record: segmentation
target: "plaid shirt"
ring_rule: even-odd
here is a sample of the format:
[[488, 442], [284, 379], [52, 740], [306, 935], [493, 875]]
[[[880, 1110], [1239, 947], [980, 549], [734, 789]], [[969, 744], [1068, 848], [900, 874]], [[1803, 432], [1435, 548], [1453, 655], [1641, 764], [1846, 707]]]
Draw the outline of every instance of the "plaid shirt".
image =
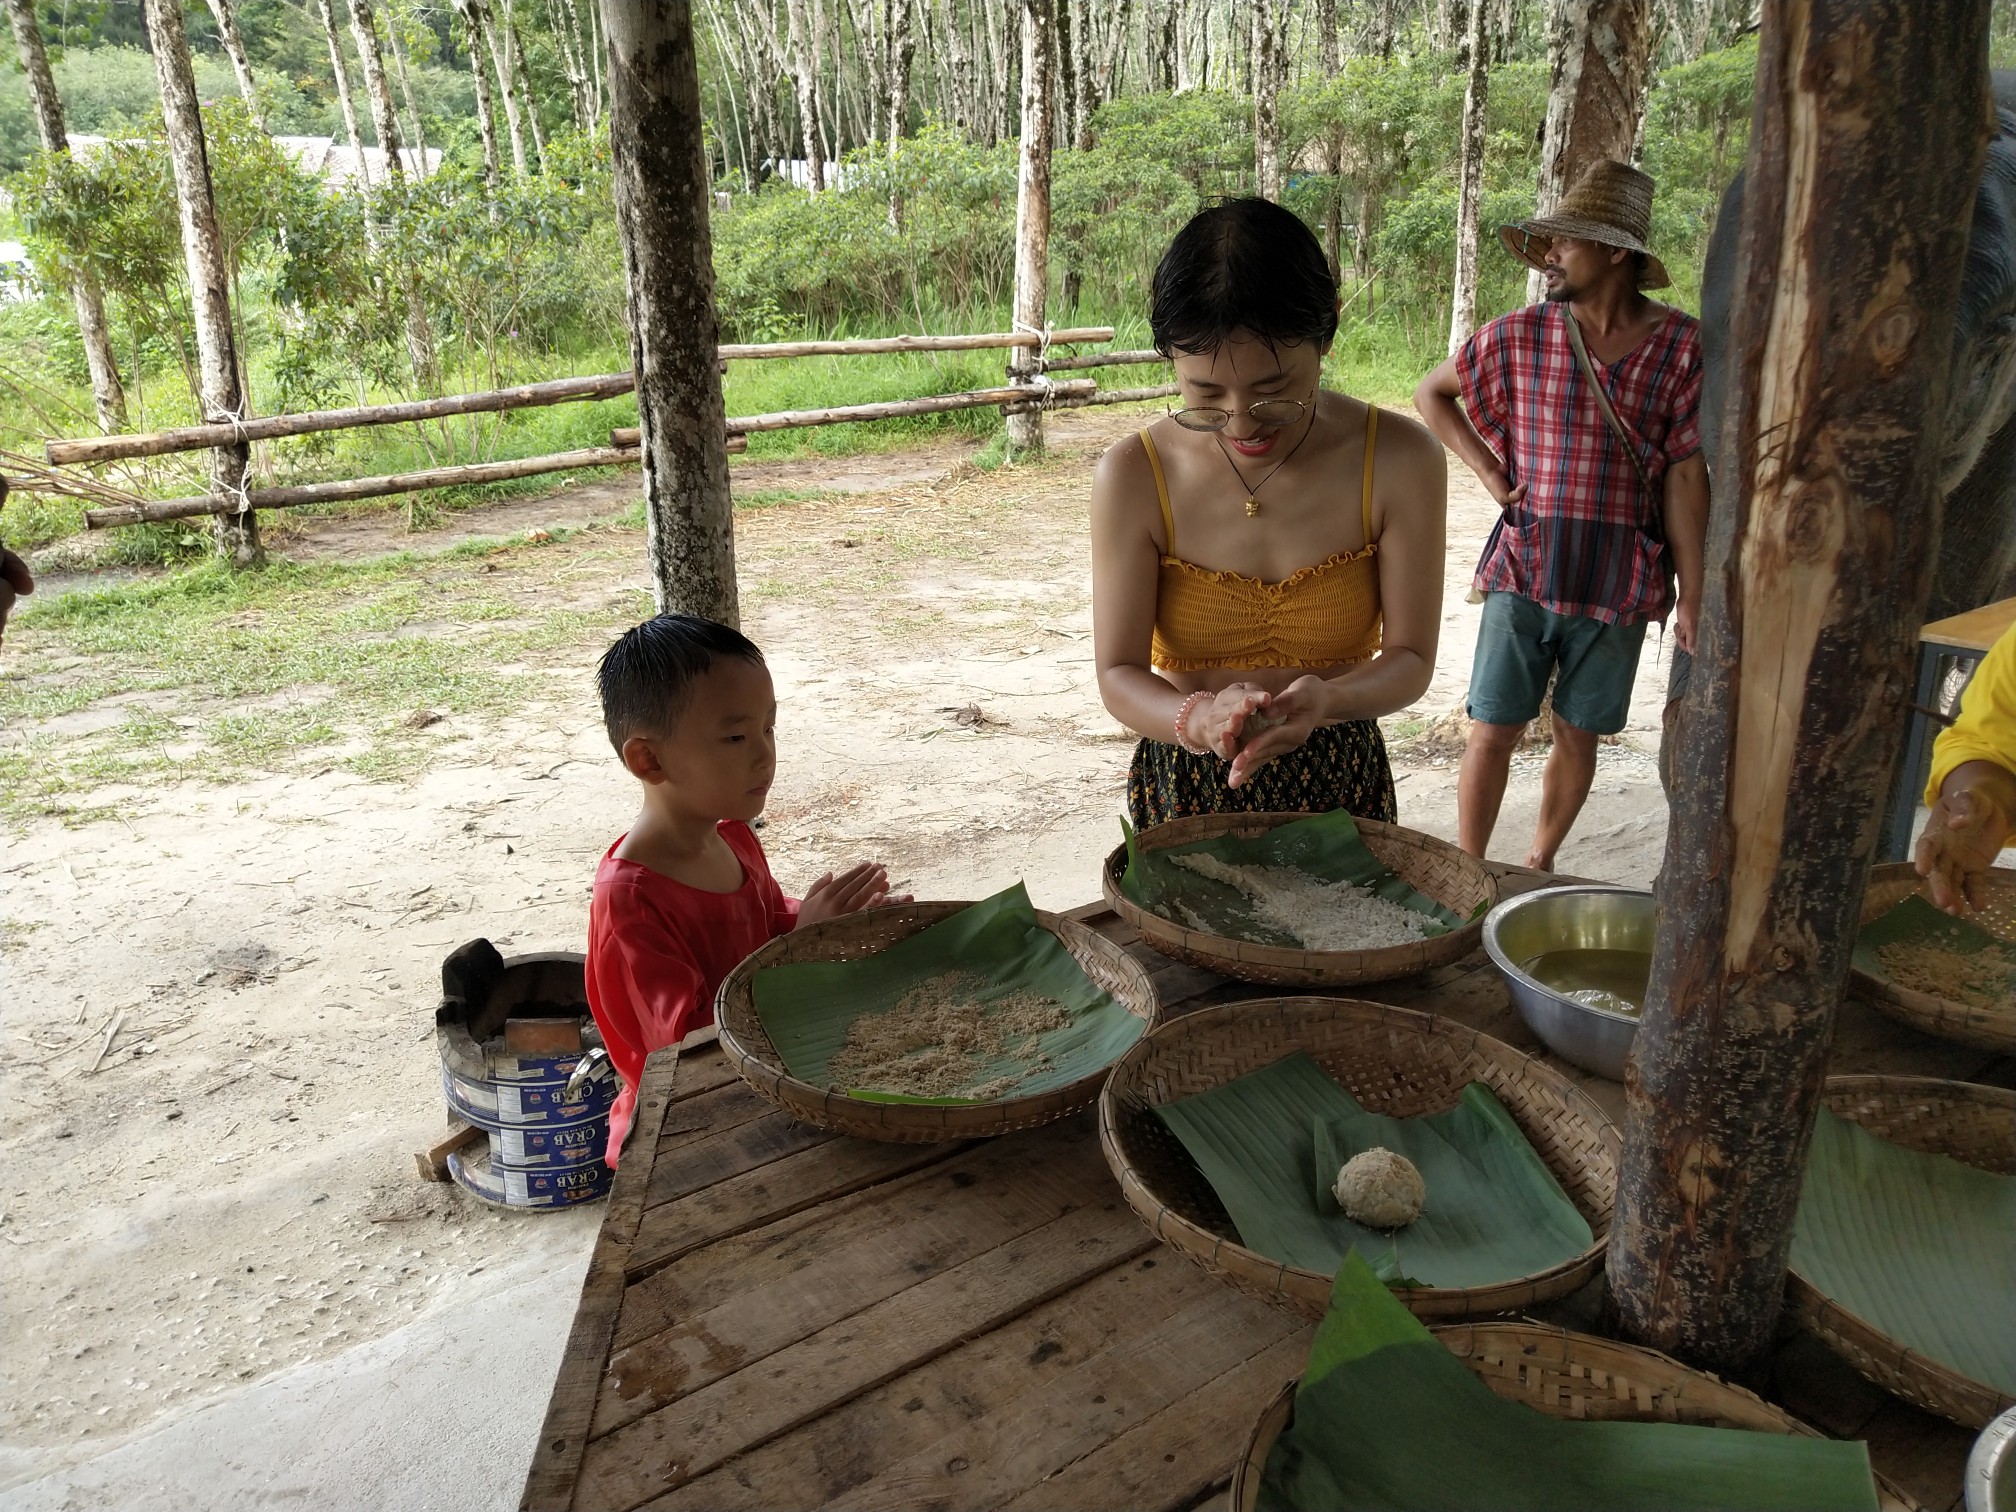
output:
[[1697, 320], [1675, 310], [1625, 358], [1607, 369], [1590, 354], [1653, 488], [1648, 495], [1581, 373], [1566, 331], [1567, 305], [1549, 301], [1529, 306], [1485, 325], [1465, 344], [1457, 358], [1462, 400], [1476, 429], [1502, 460], [1512, 483], [1526, 482], [1526, 498], [1503, 513], [1487, 541], [1473, 581], [1479, 590], [1514, 592], [1559, 613], [1624, 624], [1663, 618], [1672, 604], [1671, 571], [1664, 539], [1661, 480], [1668, 467], [1698, 452], [1702, 366]]

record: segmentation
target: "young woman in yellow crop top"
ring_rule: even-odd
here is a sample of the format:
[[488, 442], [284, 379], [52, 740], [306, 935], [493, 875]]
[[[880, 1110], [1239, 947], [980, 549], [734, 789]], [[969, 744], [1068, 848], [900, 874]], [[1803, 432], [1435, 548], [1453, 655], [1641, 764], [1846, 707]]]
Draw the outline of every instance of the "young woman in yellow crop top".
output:
[[1200, 812], [1347, 810], [1368, 818], [1395, 817], [1394, 786], [1375, 718], [1414, 703], [1431, 681], [1440, 624], [1447, 472], [1442, 447], [1417, 421], [1320, 388], [1321, 363], [1335, 333], [1338, 297], [1319, 243], [1295, 215], [1255, 198], [1206, 209], [1180, 232], [1156, 270], [1151, 318], [1157, 347], [1173, 357], [1183, 410], [1112, 447], [1099, 465], [1092, 497], [1095, 651], [1102, 698], [1109, 712], [1143, 736], [1129, 774], [1129, 809], [1137, 827]]

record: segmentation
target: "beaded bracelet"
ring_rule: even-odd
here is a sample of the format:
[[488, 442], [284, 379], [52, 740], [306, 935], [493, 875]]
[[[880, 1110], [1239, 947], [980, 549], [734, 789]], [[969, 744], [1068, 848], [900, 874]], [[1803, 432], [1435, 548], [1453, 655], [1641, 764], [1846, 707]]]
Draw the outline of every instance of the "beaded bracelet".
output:
[[1175, 743], [1189, 754], [1202, 756], [1211, 754], [1210, 747], [1192, 744], [1186, 733], [1187, 720], [1192, 710], [1198, 703], [1215, 696], [1205, 691], [1198, 691], [1188, 696], [1179, 707], [1174, 723]]

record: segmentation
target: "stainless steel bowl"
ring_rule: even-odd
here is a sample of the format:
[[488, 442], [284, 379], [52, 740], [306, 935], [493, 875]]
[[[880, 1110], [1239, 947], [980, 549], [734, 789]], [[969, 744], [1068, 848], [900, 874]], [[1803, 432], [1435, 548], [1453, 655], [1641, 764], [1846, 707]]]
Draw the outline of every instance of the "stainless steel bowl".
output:
[[1486, 918], [1483, 931], [1484, 948], [1505, 979], [1512, 1000], [1530, 1029], [1557, 1055], [1596, 1074], [1621, 1082], [1638, 1023], [1637, 1018], [1573, 1001], [1527, 974], [1520, 964], [1552, 950], [1597, 949], [1651, 952], [1656, 919], [1651, 893], [1611, 886], [1569, 885], [1532, 891], [1499, 904]]
[[2016, 1512], [2016, 1408], [2011, 1408], [1998, 1415], [1977, 1438], [1967, 1461], [1964, 1479], [1964, 1501], [1966, 1512]]

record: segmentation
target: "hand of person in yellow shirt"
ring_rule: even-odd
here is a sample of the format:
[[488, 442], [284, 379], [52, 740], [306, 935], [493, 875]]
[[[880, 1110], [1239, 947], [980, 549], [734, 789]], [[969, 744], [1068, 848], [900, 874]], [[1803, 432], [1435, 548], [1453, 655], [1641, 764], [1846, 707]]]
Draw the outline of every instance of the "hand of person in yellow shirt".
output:
[[2016, 832], [2016, 773], [1993, 761], [1973, 760], [1954, 768], [1945, 778], [1915, 852], [1916, 871], [1928, 880], [1932, 903], [1950, 914], [1959, 916], [1965, 907], [1981, 909], [1988, 902], [1982, 888], [1983, 877]]

